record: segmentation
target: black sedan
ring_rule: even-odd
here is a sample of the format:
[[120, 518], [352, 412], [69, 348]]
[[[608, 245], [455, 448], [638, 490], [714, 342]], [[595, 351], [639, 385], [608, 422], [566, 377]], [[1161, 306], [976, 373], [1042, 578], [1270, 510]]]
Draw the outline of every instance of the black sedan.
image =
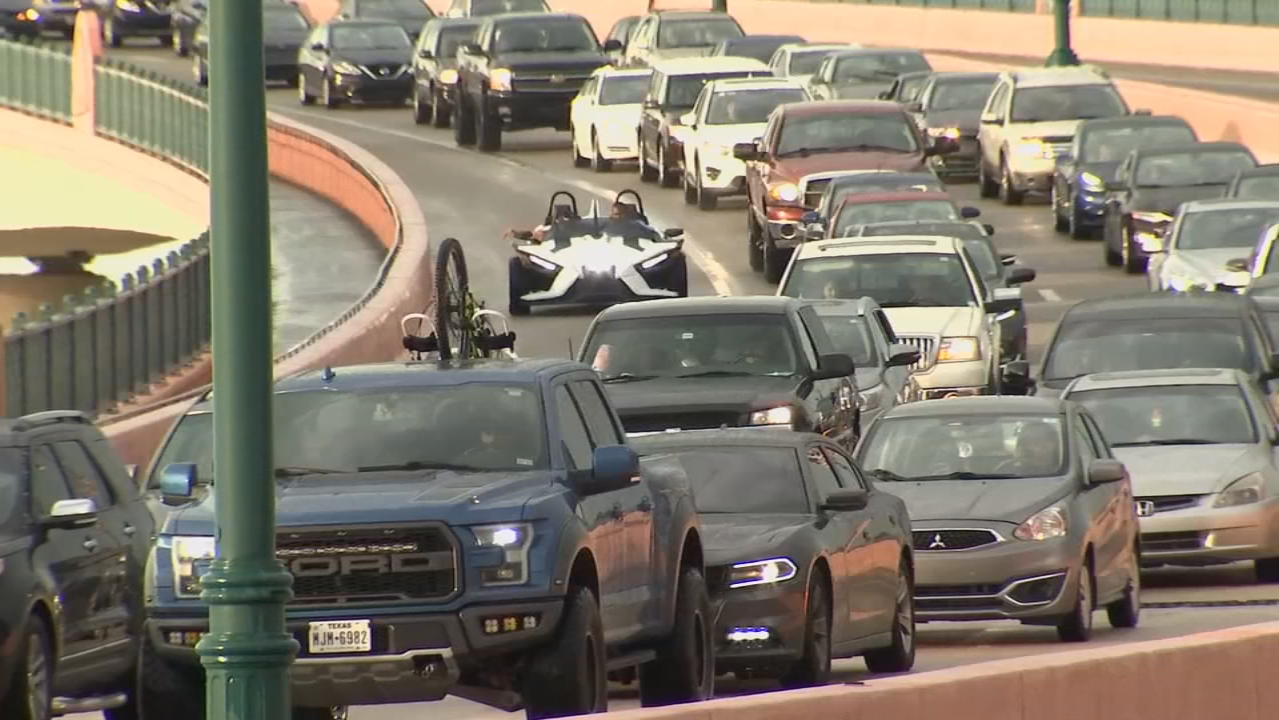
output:
[[[264, 4], [264, 26], [265, 80], [283, 82], [292, 87], [296, 87], [299, 76], [297, 60], [299, 51], [311, 30], [309, 20], [294, 4], [268, 2]], [[197, 27], [191, 42], [192, 68], [193, 77], [200, 86], [208, 85], [209, 69], [209, 23], [207, 18]]]
[[41, 22], [42, 16], [35, 8], [32, 0], [0, 0], [0, 37], [27, 38], [38, 38], [44, 31], [44, 27]]
[[707, 581], [716, 609], [716, 663], [718, 673], [732, 672], [743, 678], [775, 678], [792, 687], [824, 684], [830, 675], [831, 659], [862, 655], [871, 672], [905, 672], [914, 665], [915, 635], [911, 522], [902, 500], [879, 490], [836, 445], [816, 435], [779, 430], [710, 430], [659, 434], [636, 438], [633, 445], [640, 454], [672, 454], [685, 466], [702, 526]]
[[481, 20], [470, 18], [435, 18], [426, 23], [416, 45], [413, 63], [414, 88], [412, 96], [413, 117], [416, 124], [430, 124], [438, 128], [448, 128], [452, 112], [452, 104], [458, 81], [457, 62], [457, 53], [461, 46], [473, 40]]
[[150, 37], [157, 38], [162, 46], [169, 46], [173, 38], [172, 31], [172, 0], [117, 0], [111, 2], [100, 0], [96, 3], [85, 3], [94, 6], [102, 16], [102, 36], [105, 43], [113, 48], [121, 48], [127, 38]]
[[433, 11], [420, 0], [344, 0], [339, 8], [338, 17], [342, 19], [374, 19], [389, 20], [400, 24], [411, 38], [416, 39], [426, 22], [435, 16]]
[[946, 155], [936, 155], [929, 159], [932, 169], [940, 175], [976, 175], [978, 155], [977, 136], [979, 128], [979, 118], [997, 78], [997, 73], [970, 73], [953, 72], [931, 74], [916, 100], [908, 106], [930, 138], [950, 138], [959, 144], [959, 151]]
[[826, 56], [810, 81], [810, 91], [817, 100], [881, 99], [882, 94], [891, 92], [899, 76], [908, 73], [931, 72], [932, 68], [922, 53], [916, 50], [881, 48], [861, 48], [836, 52]]
[[943, 181], [932, 171], [904, 172], [888, 170], [852, 170], [817, 174], [808, 176], [805, 196], [821, 193], [814, 209], [803, 216], [805, 225], [822, 224], [822, 229], [813, 228], [814, 235], [819, 237], [825, 234], [825, 223], [848, 196], [856, 194], [883, 194], [915, 191], [933, 193], [946, 192]]
[[300, 102], [305, 105], [313, 104], [317, 98], [331, 110], [348, 101], [402, 104], [409, 99], [414, 87], [413, 76], [410, 71], [413, 44], [408, 35], [398, 23], [382, 20], [337, 20], [315, 28], [298, 55]]
[[1233, 178], [1225, 193], [1225, 197], [1231, 198], [1253, 200], [1279, 200], [1279, 164], [1268, 164], [1242, 170]]

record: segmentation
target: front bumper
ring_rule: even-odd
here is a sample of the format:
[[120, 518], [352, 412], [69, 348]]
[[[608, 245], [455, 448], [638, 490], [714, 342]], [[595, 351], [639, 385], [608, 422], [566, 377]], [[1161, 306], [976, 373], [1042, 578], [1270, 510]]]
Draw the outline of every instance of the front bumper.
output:
[[725, 590], [716, 601], [715, 640], [717, 673], [756, 671], [772, 674], [785, 670], [803, 656], [806, 628], [806, 584], [797, 577], [783, 583]]
[[[455, 613], [434, 613], [361, 616], [358, 612], [302, 619], [290, 617], [285, 625], [302, 649], [289, 671], [293, 696], [298, 704], [317, 707], [436, 701], [444, 698], [467, 672], [482, 667], [488, 658], [519, 653], [543, 644], [553, 636], [563, 609], [562, 600], [467, 607]], [[153, 616], [147, 620], [144, 632], [160, 656], [170, 663], [197, 670], [200, 660], [190, 642], [172, 640], [208, 632], [207, 618]], [[316, 655], [308, 652], [308, 620], [336, 620], [369, 618], [373, 650], [368, 654]], [[484, 620], [491, 617], [538, 617], [534, 628], [491, 634], [484, 633]]]
[[1104, 222], [1105, 200], [1105, 194], [1085, 191], [1076, 191], [1073, 209], [1078, 224], [1088, 228], [1100, 228]]
[[744, 162], [735, 158], [725, 155], [703, 155], [698, 157], [700, 162], [700, 180], [703, 191], [708, 192], [720, 197], [744, 195], [746, 191], [745, 175], [746, 171]]
[[572, 91], [525, 93], [491, 93], [488, 97], [489, 109], [500, 120], [505, 130], [520, 130], [542, 128], [554, 128], [560, 130], [567, 130], [569, 126], [570, 105], [577, 92], [575, 87]]
[[[1195, 507], [1158, 513], [1152, 516], [1140, 518], [1142, 558], [1145, 565], [1174, 565], [1197, 566], [1279, 557], [1279, 498], [1251, 505], [1228, 508]], [[1217, 496], [1206, 496], [1210, 500]]]
[[1018, 192], [1049, 192], [1055, 170], [1055, 160], [1038, 157], [1030, 157], [1014, 155], [1008, 158], [1009, 170], [1011, 174], [1013, 189]]
[[363, 75], [337, 74], [334, 83], [335, 94], [344, 99], [366, 102], [402, 102], [410, 97], [413, 86], [413, 77], [406, 72], [394, 78], [376, 79]]
[[601, 157], [607, 160], [620, 161], [632, 161], [638, 159], [638, 135], [636, 127], [629, 127], [619, 124], [606, 123], [595, 128], [599, 142], [599, 149]]
[[925, 370], [914, 372], [913, 377], [925, 395], [940, 397], [952, 392], [964, 395], [979, 395], [986, 394], [991, 390], [990, 383], [992, 375], [989, 366], [989, 360], [982, 360], [951, 362], [940, 362]]

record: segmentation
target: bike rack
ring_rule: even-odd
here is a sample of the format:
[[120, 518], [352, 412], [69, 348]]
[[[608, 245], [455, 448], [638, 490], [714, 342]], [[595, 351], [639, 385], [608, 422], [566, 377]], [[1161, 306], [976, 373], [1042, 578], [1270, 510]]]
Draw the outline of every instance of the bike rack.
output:
[[471, 321], [474, 326], [482, 319], [495, 318], [501, 321], [502, 332], [478, 338], [480, 349], [485, 352], [504, 351], [508, 353], [511, 358], [517, 357], [514, 351], [514, 345], [517, 334], [510, 330], [510, 325], [508, 317], [499, 311], [490, 309], [479, 309], [473, 315]]
[[[433, 320], [429, 315], [422, 313], [412, 313], [402, 316], [401, 324], [403, 339], [403, 347], [410, 352], [421, 353], [431, 353], [439, 351], [439, 344], [436, 330]], [[424, 321], [432, 329], [428, 336], [420, 336], [410, 333], [407, 328], [408, 323], [415, 320]]]

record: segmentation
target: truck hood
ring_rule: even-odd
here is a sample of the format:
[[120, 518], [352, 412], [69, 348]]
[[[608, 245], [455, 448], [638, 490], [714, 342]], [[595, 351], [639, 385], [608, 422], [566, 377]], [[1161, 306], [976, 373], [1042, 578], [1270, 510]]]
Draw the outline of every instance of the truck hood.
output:
[[751, 514], [717, 513], [699, 515], [706, 565], [711, 566], [776, 557], [786, 541], [796, 533], [813, 522], [813, 517], [809, 515], [783, 514]]
[[639, 382], [611, 384], [605, 387], [619, 415], [625, 419], [628, 415], [650, 414], [656, 411], [675, 413], [693, 411], [747, 412], [789, 402], [802, 380], [797, 377], [748, 376], [735, 377], [662, 378]]
[[725, 147], [731, 150], [732, 146], [738, 143], [749, 143], [762, 136], [767, 123], [750, 123], [744, 124], [713, 126], [703, 126], [695, 134], [688, 137], [685, 142], [694, 141], [703, 146]]
[[941, 336], [971, 336], [978, 331], [975, 315], [981, 310], [971, 307], [902, 307], [883, 309], [895, 331], [904, 334], [937, 334]]
[[1159, 212], [1174, 215], [1181, 204], [1186, 202], [1221, 197], [1227, 185], [1204, 185], [1202, 186], [1155, 188], [1136, 188], [1132, 203], [1132, 209], [1136, 211]]
[[1016, 123], [1013, 133], [1017, 138], [1026, 139], [1032, 139], [1046, 137], [1074, 137], [1083, 120], [1064, 120], [1059, 121], [1032, 123]]
[[930, 111], [925, 114], [925, 126], [931, 128], [957, 128], [963, 134], [975, 134], [979, 128], [980, 109], [975, 110], [950, 110]]
[[877, 169], [901, 171], [910, 171], [919, 170], [925, 167], [925, 159], [922, 152], [910, 153], [863, 151], [851, 151], [835, 153], [819, 153], [804, 157], [791, 157], [780, 159], [776, 162], [776, 175], [793, 180], [797, 180], [808, 174], [851, 170], [873, 170]]
[[497, 61], [502, 66], [508, 68], [514, 72], [558, 72], [562, 71], [575, 74], [587, 74], [597, 68], [609, 63], [609, 57], [601, 53], [585, 52], [563, 53], [529, 52], [519, 52], [501, 54]]
[[903, 482], [887, 482], [879, 484], [879, 488], [902, 499], [906, 504], [912, 521], [934, 521], [939, 520], [1005, 522], [1018, 524], [1067, 495], [1075, 483], [1071, 477], [983, 481], [979, 480]]
[[[551, 480], [549, 471], [461, 473], [448, 471], [348, 474], [313, 475], [276, 483], [277, 525], [282, 528], [287, 526], [367, 523], [372, 518], [387, 523], [442, 519], [457, 512], [458, 507], [472, 507], [490, 510], [501, 507], [518, 512], [534, 488], [548, 485]], [[175, 511], [162, 520], [164, 534], [213, 535], [217, 493], [211, 488], [205, 498]]]
[[1130, 475], [1134, 495], [1141, 497], [1172, 495], [1207, 494], [1223, 489], [1225, 485], [1247, 474], [1261, 469], [1265, 465], [1266, 459], [1260, 449], [1250, 444], [1224, 444], [1217, 445], [1113, 447], [1114, 456], [1125, 464]]

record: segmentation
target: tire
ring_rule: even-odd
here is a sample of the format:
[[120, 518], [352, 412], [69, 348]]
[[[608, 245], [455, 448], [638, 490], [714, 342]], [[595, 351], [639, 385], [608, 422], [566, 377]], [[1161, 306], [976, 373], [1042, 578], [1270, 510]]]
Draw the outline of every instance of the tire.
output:
[[511, 316], [526, 316], [530, 314], [531, 310], [530, 306], [521, 300], [524, 290], [519, 281], [522, 269], [519, 260], [512, 257], [509, 261], [508, 274], [508, 290], [509, 294], [508, 311]]
[[338, 99], [333, 97], [332, 92], [332, 80], [326, 76], [322, 79], [321, 98], [321, 102], [327, 109], [335, 109], [339, 107], [342, 102]]
[[438, 352], [441, 360], [466, 359], [471, 356], [470, 337], [461, 330], [461, 315], [465, 310], [460, 304], [465, 302], [469, 286], [467, 268], [460, 243], [457, 238], [444, 238], [437, 251], [433, 277], [436, 300], [434, 304], [433, 316], [439, 348]]
[[698, 200], [697, 190], [687, 172], [680, 173], [683, 198], [686, 205], [693, 206], [697, 204]]
[[1279, 558], [1268, 558], [1264, 559], [1259, 559], [1254, 561], [1254, 572], [1256, 579], [1259, 583], [1279, 583]]
[[188, 673], [170, 665], [158, 656], [148, 639], [143, 638], [139, 652], [139, 683], [137, 692], [139, 713], [144, 718], [181, 718], [185, 720], [204, 720], [206, 714], [205, 691], [201, 673], [197, 671]]
[[1076, 240], [1084, 240], [1093, 237], [1095, 233], [1083, 224], [1082, 219], [1076, 206], [1076, 198], [1072, 195], [1069, 201], [1069, 208], [1067, 216], [1067, 232], [1071, 239]]
[[565, 612], [552, 643], [537, 652], [531, 664], [534, 670], [525, 681], [522, 693], [528, 720], [535, 720], [606, 712], [608, 699], [607, 671], [603, 629], [598, 600], [588, 588], [571, 587], [565, 605]]
[[25, 635], [14, 658], [25, 658], [25, 662], [15, 662], [14, 673], [10, 680], [7, 695], [0, 698], [0, 716], [8, 720], [50, 720], [51, 712], [53, 671], [52, 670], [53, 654], [48, 630], [42, 620], [33, 616], [28, 620]]
[[591, 136], [591, 166], [592, 170], [598, 173], [604, 173], [612, 170], [612, 161], [604, 158], [600, 150], [597, 132], [592, 127]]
[[439, 91], [432, 89], [431, 122], [432, 127], [439, 129], [444, 129], [449, 127], [451, 116], [451, 112], [445, 112], [447, 105], [442, 95]]
[[809, 585], [803, 656], [780, 678], [783, 688], [799, 688], [823, 685], [829, 682], [831, 670], [831, 604], [823, 576], [813, 578]]
[[174, 37], [171, 35], [167, 36], [160, 36], [157, 38], [158, 42], [161, 47], [170, 47], [174, 45], [175, 41]]
[[590, 166], [591, 160], [579, 153], [577, 145], [576, 134], [576, 130], [574, 126], [570, 125], [569, 129], [570, 141], [570, 151], [573, 168], [586, 168]]
[[712, 211], [716, 209], [718, 205], [718, 197], [704, 188], [701, 179], [700, 157], [695, 163], [695, 184], [697, 204], [698, 208], [703, 211]]
[[[1068, 216], [1064, 216], [1061, 211], [1056, 183], [1054, 179], [1051, 192], [1050, 204], [1053, 220], [1054, 230], [1059, 233], [1065, 233], [1069, 231], [1070, 227], [1070, 221]], [[1074, 214], [1073, 203], [1067, 210], [1068, 213]]]
[[119, 48], [123, 46], [123, 37], [115, 31], [113, 19], [107, 18], [104, 22], [102, 28], [103, 38], [111, 48]]
[[681, 571], [677, 589], [675, 622], [671, 634], [657, 649], [658, 658], [642, 665], [639, 670], [639, 696], [642, 707], [654, 707], [702, 701], [712, 697], [715, 677], [715, 661], [712, 634], [713, 614], [706, 583], [701, 570], [697, 568], [685, 567]]
[[670, 290], [676, 292], [678, 297], [685, 298], [689, 296], [688, 287], [688, 278], [687, 261], [686, 257], [679, 257], [677, 267], [672, 273], [672, 280]]
[[299, 72], [297, 82], [297, 86], [299, 90], [299, 101], [301, 105], [309, 106], [314, 104], [316, 99], [314, 96], [310, 95], [306, 87], [305, 79], [300, 70]]
[[1102, 237], [1102, 246], [1104, 262], [1107, 266], [1114, 267], [1120, 267], [1123, 263], [1123, 258], [1122, 253], [1111, 248], [1109, 226], [1104, 226]]
[[1077, 595], [1075, 604], [1070, 612], [1057, 624], [1057, 632], [1060, 640], [1064, 642], [1087, 642], [1091, 637], [1093, 626], [1093, 615], [1095, 608], [1095, 599], [1093, 569], [1090, 562], [1086, 561], [1081, 568], [1077, 585]]
[[763, 249], [762, 230], [755, 220], [752, 209], [749, 204], [746, 211], [747, 218], [748, 262], [752, 271], [760, 273], [763, 269]]
[[638, 143], [638, 159], [639, 173], [641, 182], [655, 182], [658, 178], [658, 173], [656, 169], [648, 165], [646, 158], [646, 148], [641, 134]]
[[659, 186], [665, 188], [673, 188], [678, 185], [679, 179], [673, 175], [667, 163], [666, 150], [665, 143], [659, 140], [657, 151], [657, 171]]
[[500, 123], [495, 122], [495, 118], [489, 108], [486, 99], [481, 98], [475, 111], [476, 143], [477, 151], [488, 153], [499, 152], [502, 148], [502, 129]]
[[894, 609], [894, 621], [892, 627], [892, 643], [888, 646], [865, 653], [864, 660], [869, 670], [874, 673], [898, 673], [910, 671], [915, 663], [916, 647], [916, 630], [913, 575], [912, 569], [903, 557], [899, 567], [898, 586]]
[[179, 28], [173, 28], [170, 43], [178, 57], [187, 57], [190, 52], [190, 47], [185, 41]]
[[1007, 206], [1016, 206], [1021, 205], [1024, 201], [1025, 195], [1025, 191], [1018, 191], [1014, 189], [1011, 171], [1007, 163], [1007, 159], [1002, 157], [1000, 171], [1000, 198], [1003, 204]]
[[763, 238], [762, 259], [762, 267], [764, 278], [767, 282], [775, 284], [779, 283], [785, 270], [784, 251], [777, 248], [770, 237], [766, 236]]
[[466, 147], [475, 145], [477, 139], [475, 126], [467, 99], [462, 97], [460, 91], [453, 107], [452, 120], [455, 144], [459, 147]]
[[980, 197], [987, 199], [993, 199], [998, 197], [999, 189], [999, 184], [989, 178], [988, 171], [984, 159], [984, 154], [979, 149], [978, 168], [978, 179], [979, 193]]
[[1121, 229], [1120, 238], [1120, 243], [1122, 263], [1124, 269], [1127, 274], [1134, 275], [1144, 273], [1147, 267], [1148, 259], [1135, 255], [1133, 251], [1132, 242], [1129, 229], [1125, 228]]
[[1141, 607], [1141, 577], [1140, 556], [1137, 548], [1134, 546], [1129, 570], [1130, 578], [1128, 586], [1125, 590], [1123, 597], [1109, 604], [1106, 608], [1109, 624], [1115, 629], [1129, 629], [1138, 627]]
[[423, 105], [421, 97], [421, 88], [415, 85], [411, 98], [412, 100], [412, 114], [415, 125], [425, 125], [429, 123], [434, 113], [434, 107]]

